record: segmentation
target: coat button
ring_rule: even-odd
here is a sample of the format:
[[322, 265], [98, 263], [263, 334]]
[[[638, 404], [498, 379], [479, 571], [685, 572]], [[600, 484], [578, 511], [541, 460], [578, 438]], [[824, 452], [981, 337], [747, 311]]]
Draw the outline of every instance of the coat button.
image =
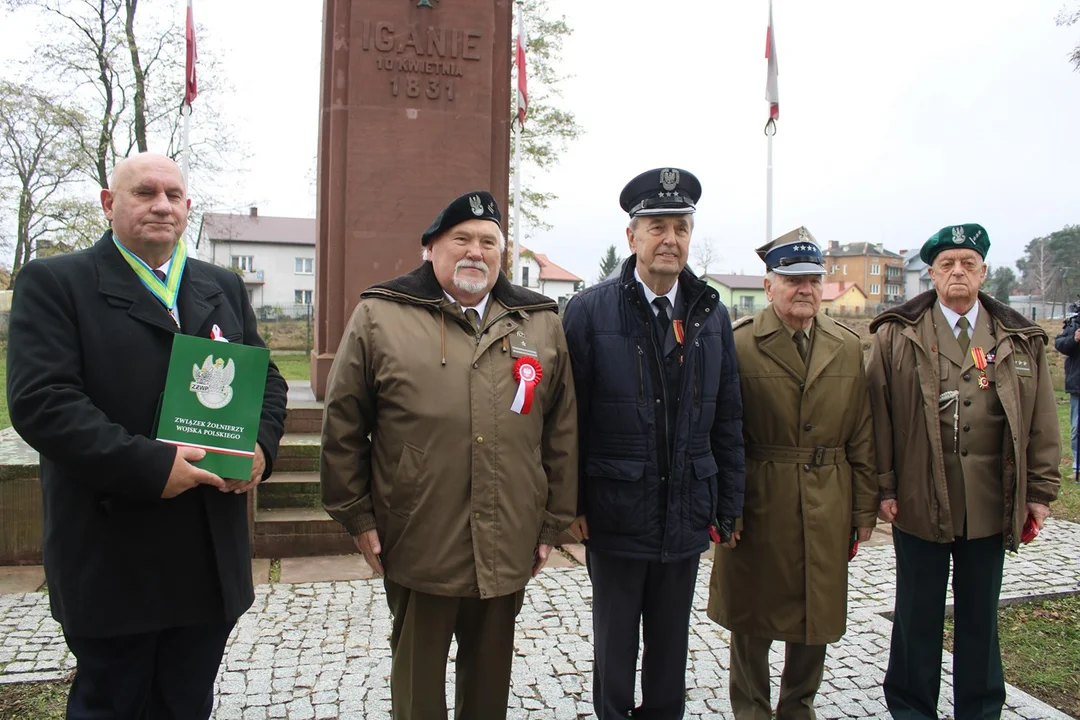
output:
[[655, 404], [661, 404], [662, 401], [661, 398], [657, 397], [655, 402], [657, 403]]
[[809, 423], [808, 423], [804, 425], [804, 430], [807, 432], [811, 431], [814, 427]]
[[965, 457], [968, 455], [968, 451], [967, 449], [963, 449], [964, 450], [961, 450], [960, 454]]
[[473, 514], [476, 519], [480, 519], [481, 515], [478, 511], [477, 513]]
[[971, 400], [969, 399], [965, 399], [963, 403], [966, 407], [971, 405]]
[[485, 441], [484, 440], [482, 436], [478, 436], [475, 441], [479, 444], [481, 444]]
[[810, 464], [804, 464], [803, 467], [804, 471], [808, 472], [812, 469], [811, 468]]
[[963, 430], [966, 432], [970, 431], [970, 425], [967, 425], [967, 424], [963, 426]]
[[475, 363], [471, 366], [475, 369], [479, 368], [478, 367], [478, 363]]
[[968, 381], [970, 381], [971, 376], [970, 373], [964, 373], [962, 377], [963, 377], [963, 380]]

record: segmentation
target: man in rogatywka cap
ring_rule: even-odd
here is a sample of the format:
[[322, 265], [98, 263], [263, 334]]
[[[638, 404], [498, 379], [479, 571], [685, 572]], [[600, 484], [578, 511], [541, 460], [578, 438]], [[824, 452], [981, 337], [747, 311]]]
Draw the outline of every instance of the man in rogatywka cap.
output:
[[764, 285], [770, 306], [734, 324], [734, 341], [740, 372], [746, 464], [746, 490], [742, 520], [734, 549], [718, 548], [713, 562], [708, 617], [730, 630], [730, 699], [736, 720], [767, 720], [773, 716], [769, 656], [773, 641], [785, 642], [785, 656], [775, 717], [790, 720], [813, 719], [815, 698], [822, 680], [828, 643], [839, 641], [846, 629], [848, 562], [856, 548], [855, 541], [870, 538], [877, 508], [877, 480], [873, 458], [871, 421], [861, 341], [857, 333], [820, 311], [825, 267], [820, 248], [805, 226], [798, 228], [756, 250], [768, 273]]
[[383, 579], [392, 619], [391, 713], [396, 720], [445, 719], [445, 673], [451, 640], [457, 638], [455, 716], [463, 719], [500, 720], [506, 716], [513, 656], [515, 619], [523, 604], [526, 584], [541, 571], [558, 536], [573, 521], [577, 495], [577, 411], [565, 337], [554, 300], [511, 284], [499, 269], [505, 243], [498, 204], [489, 192], [474, 190], [451, 201], [421, 237], [424, 259], [419, 269], [365, 290], [346, 328], [327, 381], [320, 470], [324, 507], [352, 536], [368, 565]]
[[953, 660], [954, 715], [959, 718], [999, 717], [1006, 697], [997, 632], [997, 613], [1005, 551], [1015, 552], [1042, 526], [1059, 491], [1060, 432], [1046, 356], [1047, 334], [1042, 328], [1005, 305], [978, 291], [987, 273], [985, 258], [991, 245], [986, 229], [976, 223], [944, 226], [923, 244], [920, 256], [929, 266], [933, 289], [877, 316], [869, 327], [875, 338], [868, 367], [880, 495], [879, 518], [892, 524], [897, 570], [897, 587], [889, 665], [884, 680], [884, 697], [895, 718], [937, 718], [946, 592], [952, 558], [955, 637]]
[[[579, 403], [580, 456], [578, 515], [571, 532], [586, 542], [588, 568], [593, 588], [594, 672], [593, 703], [598, 719], [681, 718], [685, 710], [688, 628], [700, 556], [709, 546], [709, 528], [714, 522], [727, 543], [742, 507], [743, 463], [739, 383], [728, 313], [715, 291], [685, 268], [701, 186], [691, 172], [671, 167], [647, 171], [632, 179], [621, 192], [620, 205], [630, 218], [626, 235], [632, 255], [623, 265], [620, 276], [587, 289], [568, 302], [564, 320]], [[641, 656], [642, 702], [635, 708], [635, 676], [638, 664], [639, 625], [643, 630], [644, 652]]]

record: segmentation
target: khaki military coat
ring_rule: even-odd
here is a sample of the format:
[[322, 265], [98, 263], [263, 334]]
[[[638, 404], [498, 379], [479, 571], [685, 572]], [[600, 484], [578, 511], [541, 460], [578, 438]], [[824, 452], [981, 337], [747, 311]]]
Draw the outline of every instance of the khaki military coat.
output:
[[[939, 409], [941, 377], [938, 337], [931, 314], [937, 293], [931, 290], [879, 315], [870, 326], [874, 339], [867, 372], [874, 415], [876, 457], [881, 499], [897, 499], [896, 528], [930, 542], [952, 542], [964, 529], [954, 527], [944, 456]], [[990, 316], [994, 341], [992, 374], [1006, 421], [1001, 439], [1000, 478], [1004, 501], [1000, 511], [1000, 525], [1005, 549], [1016, 551], [1027, 514], [1026, 502], [1048, 504], [1056, 499], [1060, 484], [1061, 437], [1046, 355], [1047, 334], [1030, 320], [981, 292], [978, 299]], [[974, 372], [969, 369], [967, 382], [975, 382]]]
[[[459, 307], [446, 298], [428, 261], [418, 270], [364, 292], [348, 324], [329, 375], [325, 403], [320, 467], [324, 508], [353, 535], [377, 528], [387, 578], [410, 589], [436, 595], [489, 598], [517, 592], [529, 581], [537, 543], [552, 544], [573, 519], [577, 502], [577, 409], [567, 347], [556, 304], [547, 297], [513, 286], [501, 275], [489, 298], [480, 335], [475, 334]], [[519, 385], [512, 374], [520, 344], [537, 354], [542, 374], [528, 415], [510, 411]]]
[[746, 485], [741, 538], [735, 550], [717, 547], [710, 584], [709, 617], [730, 630], [757, 637], [811, 644], [833, 643], [845, 633], [849, 542], [853, 527], [872, 527], [876, 521], [877, 493], [871, 420], [860, 339], [854, 332], [821, 314], [815, 320], [809, 363], [806, 368], [789, 333], [770, 306], [749, 320], [737, 325], [734, 332], [744, 409], [743, 430], [746, 452]]

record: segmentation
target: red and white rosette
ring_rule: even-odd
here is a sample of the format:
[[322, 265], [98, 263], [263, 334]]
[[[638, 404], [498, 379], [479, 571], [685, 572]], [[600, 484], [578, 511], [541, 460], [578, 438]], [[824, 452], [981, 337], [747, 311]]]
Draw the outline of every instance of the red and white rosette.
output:
[[513, 368], [514, 379], [518, 382], [518, 389], [510, 410], [519, 414], [529, 414], [533, 400], [535, 387], [539, 384], [542, 377], [542, 367], [536, 359], [529, 357], [521, 357], [516, 362]]
[[224, 342], [229, 342], [224, 336], [220, 328], [217, 324], [214, 324], [211, 330], [210, 334], [210, 338], [215, 341]]

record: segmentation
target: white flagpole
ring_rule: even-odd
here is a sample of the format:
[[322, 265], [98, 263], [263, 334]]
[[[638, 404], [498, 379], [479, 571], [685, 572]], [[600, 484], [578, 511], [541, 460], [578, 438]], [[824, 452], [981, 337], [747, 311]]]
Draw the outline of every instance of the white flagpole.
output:
[[[521, 193], [520, 188], [521, 184], [520, 177], [521, 171], [520, 162], [522, 126], [519, 113], [521, 104], [520, 87], [520, 81], [515, 86], [516, 107], [518, 111], [514, 116], [515, 132], [514, 169], [514, 225], [512, 255], [512, 273], [513, 283], [521, 285], [520, 255], [521, 240], [523, 235], [520, 217]], [[523, 5], [519, 1], [517, 5], [518, 15], [518, 32], [519, 42], [524, 43], [523, 18]], [[516, 72], [520, 75], [522, 68], [518, 67]]]
[[773, 208], [773, 133], [767, 133], [767, 187], [766, 194], [766, 243], [770, 242], [773, 238], [772, 230]]

